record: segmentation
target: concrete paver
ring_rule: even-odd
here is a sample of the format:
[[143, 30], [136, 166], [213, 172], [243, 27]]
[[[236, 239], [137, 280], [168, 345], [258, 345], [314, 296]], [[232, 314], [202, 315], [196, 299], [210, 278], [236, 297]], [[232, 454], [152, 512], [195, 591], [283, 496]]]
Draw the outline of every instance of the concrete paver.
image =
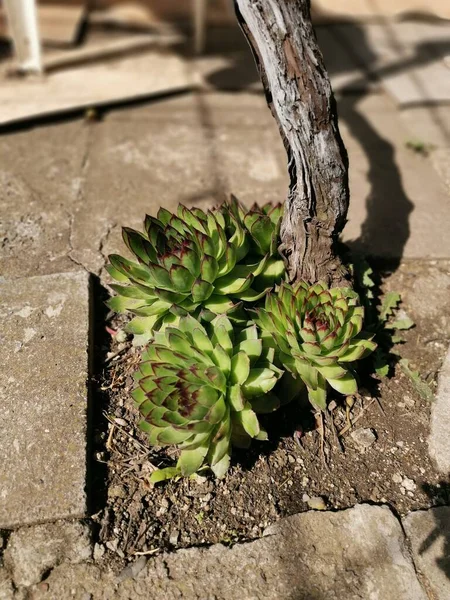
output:
[[85, 480], [86, 472], [86, 442], [89, 315], [89, 276], [85, 271], [2, 281], [1, 286], [0, 320], [2, 324], [0, 351], [0, 403], [2, 418], [0, 432], [0, 529], [62, 518], [84, 516], [86, 508]]
[[82, 168], [85, 160], [88, 128], [81, 120], [59, 124], [47, 125], [2, 136], [0, 146], [0, 274], [9, 277], [19, 277], [69, 271], [80, 268], [69, 259], [72, 212], [79, 197], [82, 180]]
[[[450, 147], [450, 111], [448, 105], [427, 106], [406, 108], [399, 113], [400, 118], [405, 124], [408, 129], [413, 140], [420, 141], [428, 145], [431, 150], [446, 148]], [[433, 158], [434, 151], [430, 154]]]
[[[4, 242], [0, 255], [4, 276], [13, 277], [78, 269], [80, 264], [95, 274], [101, 272], [107, 253], [123, 251], [120, 232], [121, 225], [140, 227], [146, 212], [155, 213], [160, 205], [173, 209], [178, 202], [206, 207], [224, 199], [231, 192], [247, 203], [285, 200], [288, 183], [285, 153], [275, 122], [266, 107], [262, 96], [249, 94], [204, 93], [170, 100], [133, 108], [127, 121], [124, 110], [106, 116], [104, 121], [89, 125], [82, 121], [25, 132], [7, 138], [5, 157], [0, 173], [5, 183], [3, 194], [6, 201], [4, 224]], [[414, 258], [441, 258], [450, 255], [450, 240], [447, 235], [447, 224], [450, 220], [448, 191], [433, 169], [432, 159], [416, 155], [405, 146], [412, 133], [399, 119], [395, 105], [383, 94], [343, 96], [339, 101], [340, 124], [350, 157], [350, 186], [352, 195], [348, 223], [344, 232], [345, 241], [354, 240], [360, 249], [375, 255]]]
[[21, 528], [11, 534], [4, 556], [4, 562], [11, 573], [15, 586], [29, 586], [40, 582], [44, 574], [61, 562], [69, 562], [74, 564], [89, 560], [92, 554], [89, 528], [84, 524], [77, 522], [58, 522], [54, 523]]
[[450, 429], [450, 350], [449, 350], [439, 373], [437, 393], [431, 409], [431, 429], [429, 439], [429, 449], [430, 455], [436, 462], [436, 466], [442, 473], [446, 475], [450, 474], [450, 439], [449, 435]]
[[100, 571], [97, 567], [64, 565], [55, 568], [46, 581], [48, 588], [44, 593], [33, 587], [33, 600], [54, 600], [69, 597], [80, 600], [92, 595], [95, 600], [134, 599], [198, 600], [208, 598], [219, 600], [286, 600], [294, 598], [298, 600], [358, 600], [362, 598], [381, 598], [385, 600], [426, 600], [427, 596], [418, 582], [399, 522], [388, 508], [360, 505], [352, 509], [335, 513], [321, 511], [305, 513], [284, 519], [270, 528], [262, 539], [228, 548], [220, 544], [207, 548], [194, 548], [160, 556], [149, 560], [146, 566], [134, 577], [123, 579]]
[[429, 159], [415, 153], [405, 146], [411, 138], [411, 134], [398, 118], [398, 112], [393, 103], [384, 94], [372, 94], [365, 97], [351, 96], [342, 97], [338, 105], [342, 135], [349, 154], [350, 166], [349, 172], [351, 197], [348, 221], [343, 233], [343, 240], [355, 240], [355, 247], [369, 254], [385, 257], [424, 258], [444, 258], [450, 256], [450, 239], [446, 233], [450, 222], [450, 206], [447, 188], [437, 175]]
[[450, 507], [438, 507], [425, 511], [418, 511], [410, 514], [402, 521], [411, 545], [414, 562], [424, 581], [425, 586], [430, 592], [430, 597], [439, 600], [450, 598]]
[[189, 205], [210, 206], [220, 195], [215, 174], [216, 170], [208, 137], [198, 122], [198, 118], [195, 114], [192, 121], [175, 125], [169, 121], [152, 122], [131, 121], [126, 123], [106, 120], [94, 126], [83, 188], [82, 199], [75, 211], [72, 232], [72, 257], [90, 271], [98, 273], [105, 262], [105, 256], [112, 251], [123, 250], [119, 226], [141, 227], [146, 213], [155, 214], [161, 205], [173, 210], [179, 201]]
[[395, 3], [390, 0], [316, 0], [313, 4], [313, 8], [318, 15], [342, 18], [346, 18], [353, 21], [359, 19], [364, 20], [376, 17], [391, 17], [403, 13], [407, 14], [416, 13], [427, 15], [436, 15], [442, 18], [450, 18], [450, 9], [447, 0], [395, 0]]
[[434, 23], [426, 23], [415, 21], [395, 23], [387, 20], [379, 24], [349, 25], [342, 26], [341, 30], [344, 34], [345, 45], [352, 49], [353, 55], [361, 61], [365, 70], [375, 74], [385, 89], [400, 106], [428, 103], [446, 102], [450, 101], [450, 80], [448, 68], [444, 62], [444, 57], [448, 54], [450, 46], [450, 24], [446, 21]]
[[14, 590], [12, 581], [8, 572], [4, 567], [0, 567], [0, 600], [13, 600], [14, 596]]

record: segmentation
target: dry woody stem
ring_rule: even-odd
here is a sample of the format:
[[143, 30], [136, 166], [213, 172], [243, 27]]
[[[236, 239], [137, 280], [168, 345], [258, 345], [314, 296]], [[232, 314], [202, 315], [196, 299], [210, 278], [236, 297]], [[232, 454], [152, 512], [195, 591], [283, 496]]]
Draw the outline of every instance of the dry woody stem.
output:
[[331, 285], [348, 285], [348, 274], [335, 252], [335, 243], [346, 222], [349, 200], [347, 154], [339, 132], [336, 107], [330, 83], [311, 23], [309, 0], [235, 0], [236, 13], [241, 27], [251, 46], [264, 87], [267, 101], [276, 120], [287, 152], [290, 183], [282, 226], [280, 251], [286, 261], [290, 281], [302, 279], [312, 283], [322, 280]]

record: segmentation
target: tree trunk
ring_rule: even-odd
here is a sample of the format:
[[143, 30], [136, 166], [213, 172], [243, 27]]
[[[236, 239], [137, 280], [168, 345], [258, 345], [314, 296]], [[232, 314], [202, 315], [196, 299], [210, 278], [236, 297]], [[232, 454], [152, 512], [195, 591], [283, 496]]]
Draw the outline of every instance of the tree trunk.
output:
[[311, 23], [309, 0], [235, 0], [236, 13], [241, 27], [251, 46], [264, 87], [268, 104], [278, 124], [287, 153], [290, 183], [281, 230], [281, 244], [279, 249], [286, 261], [290, 281], [301, 279], [314, 283], [321, 280], [335, 286], [348, 284], [348, 274], [335, 252], [335, 243], [346, 221], [349, 199], [347, 154], [338, 129], [336, 105], [329, 80]]

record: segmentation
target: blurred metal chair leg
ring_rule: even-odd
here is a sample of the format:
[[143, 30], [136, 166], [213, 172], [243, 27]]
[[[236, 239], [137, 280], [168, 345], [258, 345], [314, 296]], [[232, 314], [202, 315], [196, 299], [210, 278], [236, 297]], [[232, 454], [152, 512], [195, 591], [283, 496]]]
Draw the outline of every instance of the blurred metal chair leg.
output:
[[207, 0], [194, 0], [194, 47], [196, 54], [200, 54], [204, 51], [206, 34], [206, 8]]
[[37, 10], [35, 0], [3, 0], [5, 6], [9, 28], [13, 42], [14, 48], [18, 63], [18, 71], [26, 73], [38, 73], [42, 72], [41, 50], [38, 26]]

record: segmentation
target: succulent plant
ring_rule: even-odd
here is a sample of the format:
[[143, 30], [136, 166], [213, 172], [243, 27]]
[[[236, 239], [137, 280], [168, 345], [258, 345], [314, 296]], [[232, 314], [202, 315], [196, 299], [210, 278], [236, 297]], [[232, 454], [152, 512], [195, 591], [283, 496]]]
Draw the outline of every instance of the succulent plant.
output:
[[256, 309], [252, 312], [254, 320], [261, 329], [265, 344], [276, 348], [279, 362], [306, 385], [310, 402], [316, 409], [325, 410], [326, 402], [327, 383], [341, 394], [349, 395], [357, 392], [357, 383], [349, 364], [364, 357], [375, 349], [376, 345], [369, 335], [362, 333], [364, 310], [359, 304], [358, 294], [349, 288], [327, 288], [323, 282], [310, 286], [302, 281], [293, 286], [283, 283], [275, 293], [270, 293], [266, 296], [264, 309]]
[[266, 433], [260, 426], [256, 413], [273, 411], [278, 405], [278, 401], [270, 392], [283, 372], [273, 364], [273, 349], [264, 349], [255, 324], [237, 331], [226, 315], [219, 315], [203, 327], [191, 314], [180, 318], [177, 328], [168, 327], [158, 332], [144, 353], [135, 378], [137, 385], [132, 394], [142, 416], [140, 427], [146, 432], [152, 445], [175, 445], [182, 449], [176, 467], [163, 469], [153, 474], [153, 482], [177, 475], [187, 476], [194, 473], [204, 465], [209, 465], [218, 478], [223, 476], [229, 467], [231, 444], [247, 448], [252, 438], [266, 439]]
[[128, 228], [123, 229], [123, 239], [137, 262], [115, 255], [110, 255], [109, 273], [120, 285], [115, 284], [111, 286], [118, 294], [109, 301], [109, 307], [117, 312], [130, 312], [136, 316], [128, 327], [132, 333], [150, 335], [153, 330], [158, 330], [164, 321], [173, 321], [174, 317], [202, 309], [212, 318], [217, 314], [233, 311], [240, 302], [254, 302], [264, 296], [274, 284], [280, 281], [284, 273], [284, 265], [277, 252], [281, 206], [246, 209], [233, 199], [218, 208], [208, 212], [179, 205], [176, 215], [161, 207], [156, 217], [147, 216], [144, 223], [145, 234]]

